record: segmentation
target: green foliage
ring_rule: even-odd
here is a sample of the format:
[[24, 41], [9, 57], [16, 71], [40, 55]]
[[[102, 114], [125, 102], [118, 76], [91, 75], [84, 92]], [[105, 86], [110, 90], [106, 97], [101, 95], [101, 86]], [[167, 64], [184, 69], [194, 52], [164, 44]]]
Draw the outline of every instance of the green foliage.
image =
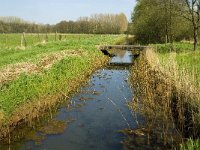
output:
[[90, 16], [92, 17], [81, 17], [76, 21], [62, 21], [57, 24], [53, 27], [54, 30], [63, 33], [78, 33], [103, 34], [113, 34], [124, 33], [127, 29], [128, 22], [126, 16], [122, 13], [118, 14], [95, 14]]
[[90, 17], [82, 17], [77, 20], [78, 21], [61, 21], [55, 25], [42, 25], [40, 24], [30, 23], [19, 18], [15, 17], [0, 17], [0, 33], [24, 33], [22, 32], [31, 33], [51, 33], [55, 32], [66, 33], [75, 33], [96, 34], [115, 34], [124, 33], [127, 29], [128, 22], [126, 16], [122, 13], [118, 14], [95, 14]]
[[200, 140], [199, 139], [195, 140], [189, 139], [188, 140], [186, 143], [187, 144], [181, 144], [180, 146], [180, 150], [199, 150], [200, 148]]
[[179, 41], [185, 38], [186, 39], [190, 39], [191, 36], [192, 38], [191, 31], [192, 31], [190, 22], [189, 22], [181, 17], [176, 15], [176, 9], [180, 9], [174, 6], [174, 2], [172, 5], [169, 0], [139, 0], [132, 14], [132, 28], [130, 28], [130, 29], [134, 35], [137, 42], [146, 44], [149, 43], [163, 43], [167, 42], [167, 43], [173, 40]]

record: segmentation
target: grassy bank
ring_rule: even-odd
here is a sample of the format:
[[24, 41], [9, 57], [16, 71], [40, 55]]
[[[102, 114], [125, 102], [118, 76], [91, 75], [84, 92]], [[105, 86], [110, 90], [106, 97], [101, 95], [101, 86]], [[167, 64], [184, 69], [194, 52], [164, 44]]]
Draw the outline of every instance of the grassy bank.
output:
[[148, 123], [146, 128], [149, 130], [149, 133], [160, 133], [162, 134], [157, 134], [158, 138], [163, 140], [166, 145], [170, 143], [177, 145], [175, 141], [180, 142], [186, 137], [198, 137], [200, 124], [199, 119], [200, 100], [199, 89], [199, 57], [200, 59], [199, 51], [193, 52], [189, 49], [192, 49], [192, 45], [179, 43], [174, 43], [174, 51], [170, 51], [170, 45], [153, 45], [154, 49], [149, 49], [144, 51], [139, 58], [135, 61], [135, 65], [132, 69], [132, 80], [134, 85], [135, 91], [135, 97], [134, 101], [130, 105], [130, 107], [144, 115]]
[[0, 62], [0, 75], [1, 79], [0, 86], [1, 90], [0, 97], [0, 114], [1, 134], [7, 133], [7, 125], [14, 125], [23, 120], [30, 121], [34, 118], [39, 116], [42, 112], [50, 108], [59, 101], [59, 98], [66, 96], [77, 88], [81, 82], [84, 82], [87, 77], [96, 69], [106, 63], [107, 59], [101, 52], [96, 49], [95, 45], [110, 44], [114, 44], [119, 41], [123, 40], [124, 36], [108, 35], [68, 35], [68, 38], [62, 41], [45, 43], [40, 43], [26, 48], [22, 50], [15, 47], [11, 48], [7, 48], [5, 47], [0, 49], [0, 53], [1, 57]]
[[[200, 47], [198, 47], [198, 50], [194, 52], [193, 49], [193, 45], [188, 43], [175, 43], [173, 44], [174, 50], [170, 52], [170, 44], [154, 45], [156, 50], [157, 48], [157, 53], [159, 57], [160, 63], [164, 66], [165, 63], [169, 64], [169, 61], [173, 61], [174, 65], [176, 65], [176, 70], [179, 74], [179, 76], [185, 76], [184, 75], [184, 74], [190, 77], [190, 81], [194, 81], [192, 82], [198, 87], [200, 83]], [[185, 77], [181, 77], [183, 78]]]
[[[200, 126], [199, 115], [200, 101], [199, 103], [200, 77], [200, 47], [198, 47], [197, 51], [194, 52], [192, 49], [193, 49], [193, 45], [188, 43], [176, 43], [172, 46], [174, 46], [174, 50], [172, 50], [176, 52], [169, 52], [169, 45], [157, 45], [157, 47], [159, 59], [162, 65], [166, 67], [171, 69], [173, 76], [178, 80], [179, 84], [182, 83], [181, 86], [185, 86], [186, 89], [188, 89], [187, 91], [191, 98], [187, 101], [191, 107], [192, 105], [193, 107], [192, 109], [190, 108], [193, 114], [192, 120], [189, 118], [184, 118], [185, 120], [190, 119], [190, 121], [194, 123], [196, 125], [192, 126], [195, 130], [199, 130]], [[181, 145], [181, 149], [187, 150], [188, 149], [199, 149], [199, 140], [196, 140], [188, 139], [186, 143]], [[199, 138], [199, 136], [197, 135], [194, 136], [193, 134], [197, 134], [198, 133], [191, 133], [191, 137]], [[168, 67], [166, 65], [168, 63]], [[169, 67], [170, 63], [171, 67]], [[198, 132], [200, 131], [195, 131]], [[172, 70], [173, 67], [173, 71]]]

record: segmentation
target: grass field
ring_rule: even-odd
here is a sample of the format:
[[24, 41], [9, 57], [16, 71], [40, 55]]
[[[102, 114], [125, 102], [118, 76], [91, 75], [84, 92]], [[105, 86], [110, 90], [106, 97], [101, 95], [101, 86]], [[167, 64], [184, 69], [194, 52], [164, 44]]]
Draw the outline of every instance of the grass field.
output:
[[[58, 93], [68, 93], [73, 85], [73, 81], [77, 79], [81, 81], [85, 79], [85, 75], [89, 74], [96, 68], [101, 66], [106, 59], [95, 47], [97, 45], [110, 44], [114, 44], [123, 40], [125, 36], [121, 35], [65, 35], [64, 39], [60, 41], [50, 41], [46, 43], [39, 43], [37, 40], [32, 40], [32, 44], [24, 49], [25, 48], [21, 49], [18, 44], [20, 40], [20, 35], [6, 35], [8, 38], [7, 38], [9, 45], [5, 44], [0, 40], [0, 82], [0, 87], [1, 91], [0, 96], [0, 116], [2, 113], [3, 117], [1, 118], [7, 118], [12, 115], [13, 111], [19, 107], [23, 104], [30, 102], [36, 101], [46, 96], [50, 97], [55, 95]], [[0, 38], [4, 37], [5, 35], [1, 35], [0, 34]], [[35, 34], [32, 38], [30, 35], [30, 39], [34, 39]]]
[[0, 34], [0, 47], [2, 48], [4, 47], [9, 48], [13, 48], [17, 47], [24, 46], [24, 43], [25, 44], [23, 40], [25, 38], [27, 46], [33, 46], [34, 44], [47, 42], [58, 41], [60, 35], [62, 38], [63, 39], [75, 37], [73, 38], [77, 38], [77, 36], [70, 35], [66, 34], [34, 34], [25, 34], [23, 39], [23, 35], [23, 34], [17, 33], [19, 34]]
[[[19, 36], [15, 34], [7, 35], [0, 34], [0, 37], [6, 36], [10, 36], [8, 47], [7, 45], [0, 47], [0, 57], [1, 55], [0, 64], [0, 68], [1, 68], [6, 65], [15, 63], [20, 62], [28, 61], [29, 62], [31, 61], [36, 62], [40, 56], [40, 55], [44, 54], [48, 54], [53, 52], [57, 52], [63, 50], [67, 50], [71, 49], [75, 50], [80, 49], [86, 49], [90, 51], [94, 51], [95, 47], [95, 45], [102, 44], [108, 44], [113, 42], [114, 43], [118, 41], [120, 37], [121, 36], [101, 35], [65, 35], [66, 38], [61, 41], [50, 41], [46, 44], [44, 43], [39, 43], [36, 41], [34, 42], [35, 39], [37, 39], [36, 35], [30, 35], [31, 43], [35, 43], [30, 46], [28, 46], [25, 51], [23, 47], [21, 50], [20, 43], [16, 42], [20, 40], [20, 36]], [[5, 43], [4, 42], [0, 40], [0, 45], [4, 45]], [[54, 35], [49, 35], [52, 36]]]
[[[197, 51], [193, 51], [193, 45], [188, 43], [174, 43], [173, 45], [174, 49], [175, 50], [170, 52], [170, 45], [168, 44], [159, 44], [155, 46], [159, 55], [160, 61], [163, 65], [167, 63], [166, 62], [173, 61], [179, 71], [178, 72], [183, 75], [183, 73], [189, 75], [195, 84], [199, 86], [200, 80], [200, 48], [199, 46]], [[173, 57], [174, 61], [170, 59], [172, 55], [174, 55]], [[171, 63], [173, 62], [169, 62]]]

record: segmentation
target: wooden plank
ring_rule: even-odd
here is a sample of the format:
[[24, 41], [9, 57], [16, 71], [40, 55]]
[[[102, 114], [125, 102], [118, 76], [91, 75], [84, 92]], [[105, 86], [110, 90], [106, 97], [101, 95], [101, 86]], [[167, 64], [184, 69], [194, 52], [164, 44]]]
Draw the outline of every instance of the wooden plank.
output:
[[115, 49], [128, 50], [132, 50], [130, 51], [135, 50], [142, 50], [146, 48], [150, 48], [150, 46], [146, 46], [134, 45], [101, 45], [96, 47], [101, 50], [103, 50]]
[[107, 65], [112, 66], [130, 66], [134, 64], [132, 63], [127, 63], [125, 62], [126, 63], [121, 62], [123, 63], [117, 62], [111, 62]]

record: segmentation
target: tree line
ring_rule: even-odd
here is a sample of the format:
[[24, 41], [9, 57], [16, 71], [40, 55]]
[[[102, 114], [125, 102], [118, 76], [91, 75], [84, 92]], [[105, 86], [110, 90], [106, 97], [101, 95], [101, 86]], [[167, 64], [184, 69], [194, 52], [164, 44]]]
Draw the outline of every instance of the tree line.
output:
[[137, 0], [137, 3], [132, 14], [132, 22], [129, 28], [129, 32], [135, 35], [135, 40], [142, 43], [172, 43], [173, 41], [190, 40], [194, 40], [194, 50], [198, 49], [197, 48], [200, 22], [200, 0]]
[[96, 14], [92, 15], [89, 17], [81, 17], [75, 21], [62, 21], [54, 25], [45, 24], [47, 25], [45, 25], [28, 22], [16, 17], [0, 17], [0, 33], [20, 33], [24, 32], [33, 33], [48, 33], [52, 32], [67, 33], [75, 33], [96, 34], [116, 34], [123, 33], [127, 30], [128, 22], [126, 16], [122, 13], [118, 14]]

